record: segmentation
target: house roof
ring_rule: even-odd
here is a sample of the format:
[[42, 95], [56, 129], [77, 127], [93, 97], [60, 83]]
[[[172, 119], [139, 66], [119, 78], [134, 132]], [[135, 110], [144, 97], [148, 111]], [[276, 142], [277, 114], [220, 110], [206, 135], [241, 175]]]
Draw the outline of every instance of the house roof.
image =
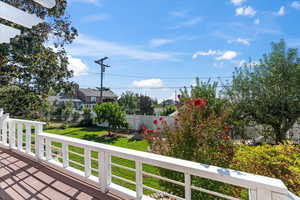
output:
[[[88, 88], [87, 89], [81, 88], [79, 90], [82, 94], [83, 92], [83, 95], [87, 96], [96, 97], [100, 97], [100, 91], [96, 89], [92, 89]], [[103, 97], [110, 98], [117, 98], [117, 94], [116, 96], [111, 90], [103, 90]]]

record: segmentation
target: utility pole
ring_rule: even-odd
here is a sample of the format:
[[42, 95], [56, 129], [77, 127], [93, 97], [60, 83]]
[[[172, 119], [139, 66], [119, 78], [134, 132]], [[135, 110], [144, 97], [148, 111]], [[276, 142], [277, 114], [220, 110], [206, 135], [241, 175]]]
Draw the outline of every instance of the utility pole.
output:
[[104, 64], [103, 62], [109, 58], [107, 57], [103, 57], [105, 58], [102, 58], [98, 60], [95, 61], [95, 63], [100, 65], [101, 69], [101, 79], [100, 94], [100, 101], [102, 104], [103, 100], [103, 78], [105, 70], [105, 67], [111, 67], [109, 66]]

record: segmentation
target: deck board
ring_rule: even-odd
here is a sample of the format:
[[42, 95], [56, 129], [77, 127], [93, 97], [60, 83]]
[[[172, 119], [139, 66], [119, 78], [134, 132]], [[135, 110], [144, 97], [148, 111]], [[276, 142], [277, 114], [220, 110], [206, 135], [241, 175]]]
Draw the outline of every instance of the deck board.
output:
[[107, 193], [102, 193], [97, 187], [97, 186], [83, 181], [62, 172], [56, 170], [46, 165], [37, 162], [6, 149], [0, 148], [0, 200], [22, 200], [26, 199], [35, 200], [67, 200], [72, 199], [81, 200], [124, 200], [124, 198], [119, 197], [115, 194], [109, 192]]

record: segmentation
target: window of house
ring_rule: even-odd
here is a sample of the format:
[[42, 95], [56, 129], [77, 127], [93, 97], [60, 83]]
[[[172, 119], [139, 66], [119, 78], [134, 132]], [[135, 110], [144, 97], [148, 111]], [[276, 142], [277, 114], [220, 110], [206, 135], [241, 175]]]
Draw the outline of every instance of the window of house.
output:
[[96, 97], [91, 97], [91, 102], [96, 102]]

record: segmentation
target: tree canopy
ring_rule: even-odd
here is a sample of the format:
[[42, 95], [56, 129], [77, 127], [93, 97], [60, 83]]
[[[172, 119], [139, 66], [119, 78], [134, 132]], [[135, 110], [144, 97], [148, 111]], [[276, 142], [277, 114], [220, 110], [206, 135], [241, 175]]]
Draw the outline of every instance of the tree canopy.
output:
[[[7, 88], [12, 87], [16, 90], [20, 90], [26, 97], [26, 94], [35, 95], [36, 102], [32, 100], [32, 103], [38, 105], [39, 99], [45, 99], [51, 89], [57, 92], [70, 89], [70, 84], [67, 80], [73, 75], [72, 71], [68, 70], [68, 57], [64, 47], [72, 42], [77, 35], [77, 30], [71, 26], [71, 22], [66, 13], [67, 0], [56, 0], [56, 6], [51, 9], [47, 9], [32, 1], [23, 0], [19, 1], [5, 0], [4, 2], [14, 6], [37, 16], [45, 20], [45, 22], [33, 27], [32, 30], [13, 24], [1, 19], [1, 23], [16, 26], [20, 29], [22, 34], [13, 38], [9, 44], [0, 44], [0, 87], [7, 89], [1, 91], [1, 96], [8, 97], [7, 91], [12, 90]], [[33, 110], [28, 110], [28, 105], [21, 102], [16, 102], [20, 98], [12, 99], [12, 103], [19, 105], [21, 109], [33, 112]], [[8, 104], [0, 104], [0, 107], [8, 108]]]
[[248, 65], [235, 70], [233, 78], [232, 87], [227, 92], [232, 102], [237, 106], [236, 110], [238, 111], [240, 117], [245, 118], [249, 117], [258, 124], [266, 125], [272, 127], [274, 134], [271, 135], [276, 142], [277, 143], [281, 142], [286, 139], [286, 133], [295, 123], [300, 116], [300, 59], [298, 56], [298, 50], [293, 48], [287, 49], [285, 42], [282, 40], [278, 43], [272, 43], [272, 49], [271, 53], [263, 55], [262, 59], [260, 59], [260, 63], [254, 66], [250, 66]]

